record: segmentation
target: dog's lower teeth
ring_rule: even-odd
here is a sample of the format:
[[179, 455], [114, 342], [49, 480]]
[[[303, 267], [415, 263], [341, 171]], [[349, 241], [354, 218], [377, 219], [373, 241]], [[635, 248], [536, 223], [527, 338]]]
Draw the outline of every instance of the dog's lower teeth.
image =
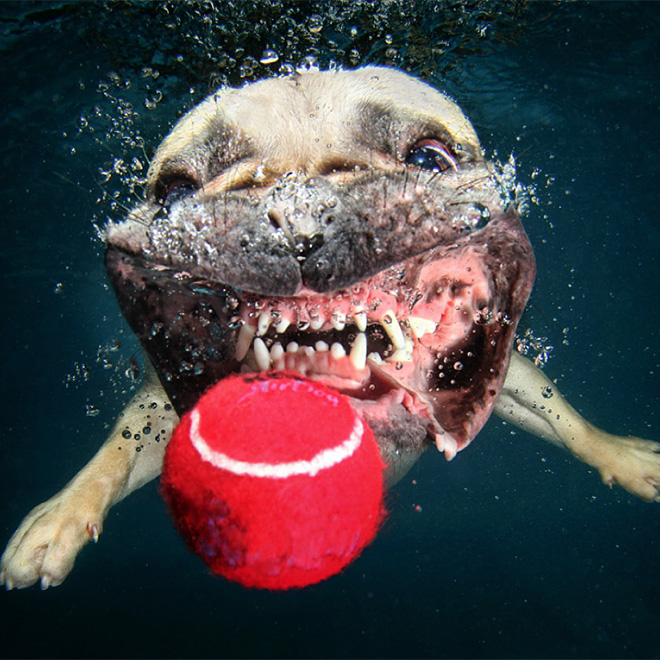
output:
[[270, 355], [272, 362], [276, 362], [278, 360], [283, 356], [285, 352], [283, 347], [278, 341], [270, 348]]
[[368, 360], [377, 364], [381, 365], [385, 364], [380, 354], [376, 352], [373, 352], [368, 355]]
[[286, 349], [286, 353], [297, 353], [299, 348], [299, 345], [295, 342], [291, 342], [287, 345]]
[[330, 349], [332, 357], [336, 359], [340, 359], [346, 356], [346, 352], [343, 346], [340, 343], [336, 342], [332, 344], [331, 349]]
[[325, 352], [329, 351], [329, 346], [326, 342], [322, 341], [317, 341], [315, 345], [316, 351], [321, 352]]
[[367, 349], [367, 336], [363, 333], [358, 333], [350, 353], [350, 359], [355, 369], [360, 370], [364, 369], [366, 365]]
[[315, 351], [314, 347], [309, 346], [305, 346], [302, 350], [307, 357], [313, 357], [316, 351]]
[[254, 341], [253, 345], [255, 358], [258, 368], [263, 371], [269, 370], [271, 365], [271, 359], [270, 354], [264, 342], [258, 336]]

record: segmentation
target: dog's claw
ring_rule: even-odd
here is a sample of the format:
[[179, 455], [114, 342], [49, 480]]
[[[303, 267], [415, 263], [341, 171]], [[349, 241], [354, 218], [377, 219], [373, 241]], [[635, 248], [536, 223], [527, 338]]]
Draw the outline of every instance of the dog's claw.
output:
[[48, 589], [51, 585], [52, 581], [52, 577], [49, 575], [44, 575], [41, 577], [40, 586], [41, 590], [44, 591]]
[[97, 524], [93, 523], [87, 523], [87, 532], [93, 541], [94, 543], [98, 543], [99, 535], [99, 529]]

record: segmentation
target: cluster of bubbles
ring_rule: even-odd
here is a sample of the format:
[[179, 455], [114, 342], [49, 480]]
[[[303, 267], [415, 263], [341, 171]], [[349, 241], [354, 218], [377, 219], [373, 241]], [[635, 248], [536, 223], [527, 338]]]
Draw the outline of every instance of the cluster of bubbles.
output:
[[527, 328], [523, 333], [516, 336], [515, 347], [520, 354], [526, 356], [532, 360], [536, 366], [541, 368], [545, 366], [550, 358], [551, 354], [555, 347], [550, 344], [548, 337], [536, 335], [531, 328]]
[[108, 49], [114, 67], [97, 84], [98, 103], [80, 115], [79, 132], [92, 133], [103, 152], [112, 154], [99, 171], [100, 204], [120, 216], [132, 204], [143, 185], [151, 148], [180, 114], [219, 87], [292, 72], [302, 68], [356, 67], [368, 63], [399, 67], [434, 82], [446, 79], [462, 58], [479, 47], [478, 43], [514, 29], [524, 7], [515, 3], [501, 3], [485, 0], [466, 3], [457, 0], [433, 1], [401, 0], [341, 0], [292, 3], [288, 2], [193, 0], [188, 2], [124, 3], [120, 12], [113, 4], [80, 5], [80, 15], [88, 19], [83, 29], [87, 39]]

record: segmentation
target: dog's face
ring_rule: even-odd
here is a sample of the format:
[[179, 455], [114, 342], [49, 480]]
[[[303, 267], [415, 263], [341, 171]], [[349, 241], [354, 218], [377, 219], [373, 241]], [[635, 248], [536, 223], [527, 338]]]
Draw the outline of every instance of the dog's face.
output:
[[178, 412], [187, 411], [207, 387], [233, 372], [287, 369], [321, 380], [347, 394], [374, 431], [388, 463], [418, 455], [432, 438], [449, 458], [473, 438], [489, 416], [505, 375], [515, 329], [531, 289], [535, 268], [532, 250], [515, 210], [503, 200], [502, 190], [483, 155], [471, 124], [453, 102], [430, 87], [402, 73], [379, 67], [351, 71], [312, 72], [219, 91], [184, 116], [158, 149], [149, 172], [146, 200], [123, 222], [106, 228], [107, 266], [122, 309], [154, 363]]

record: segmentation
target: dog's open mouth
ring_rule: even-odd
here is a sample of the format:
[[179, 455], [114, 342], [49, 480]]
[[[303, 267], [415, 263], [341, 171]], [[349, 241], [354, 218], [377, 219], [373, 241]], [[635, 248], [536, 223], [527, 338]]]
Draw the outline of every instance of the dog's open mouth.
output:
[[376, 432], [381, 444], [414, 445], [418, 450], [431, 439], [450, 459], [474, 437], [489, 415], [506, 370], [512, 325], [493, 277], [475, 246], [437, 247], [334, 294], [320, 294], [304, 289], [294, 296], [263, 297], [167, 267], [148, 263], [145, 259], [112, 247], [108, 249], [107, 262], [123, 311], [152, 358], [177, 409], [182, 412], [191, 407], [205, 388], [232, 373], [277, 370], [293, 371], [328, 384], [347, 395]]

